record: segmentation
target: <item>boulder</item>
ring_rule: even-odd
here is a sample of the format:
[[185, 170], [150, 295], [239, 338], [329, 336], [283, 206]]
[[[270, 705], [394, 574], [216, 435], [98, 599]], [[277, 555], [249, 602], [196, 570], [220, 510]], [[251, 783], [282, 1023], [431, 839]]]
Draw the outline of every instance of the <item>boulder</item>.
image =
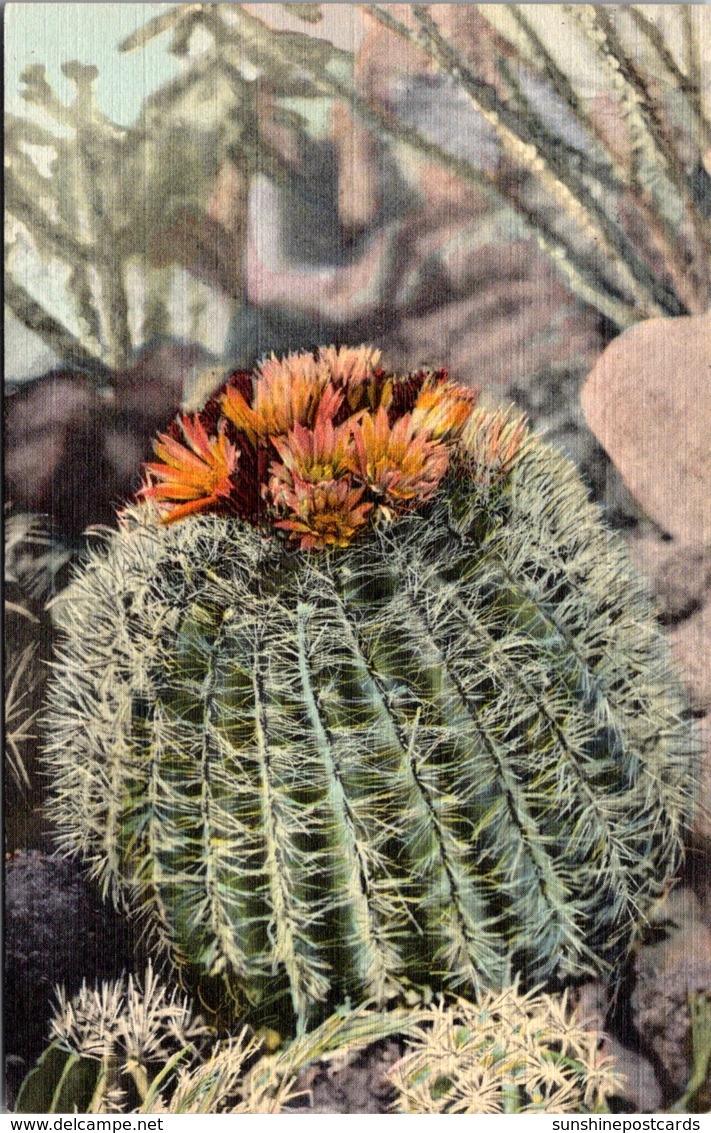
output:
[[686, 544], [711, 544], [711, 317], [711, 313], [696, 316], [650, 320], [631, 328], [611, 342], [595, 364], [582, 390], [581, 401], [589, 426], [618, 469], [628, 487], [650, 518], [669, 534]]

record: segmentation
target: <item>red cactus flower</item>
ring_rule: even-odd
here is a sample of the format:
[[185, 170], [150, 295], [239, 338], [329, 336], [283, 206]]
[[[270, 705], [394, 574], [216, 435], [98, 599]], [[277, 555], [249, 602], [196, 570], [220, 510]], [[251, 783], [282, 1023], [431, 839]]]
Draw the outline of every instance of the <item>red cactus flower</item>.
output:
[[402, 377], [380, 369], [380, 352], [372, 347], [325, 347], [315, 352], [267, 358], [255, 373], [237, 370], [194, 417], [182, 414], [157, 441], [154, 449], [163, 462], [145, 465], [146, 481], [139, 495], [159, 503], [165, 524], [199, 512], [229, 513], [267, 531], [279, 528], [304, 550], [347, 546], [368, 522], [390, 521], [432, 498], [453, 459], [460, 470], [476, 478], [503, 474], [522, 444], [522, 428], [507, 421], [474, 415], [477, 393], [448, 381], [445, 371], [421, 371]]
[[373, 505], [361, 502], [364, 492], [364, 488], [356, 488], [346, 479], [315, 484], [296, 479], [293, 489], [285, 488], [282, 500], [284, 506], [291, 513], [288, 518], [277, 522], [276, 526], [289, 532], [292, 540], [299, 542], [300, 550], [322, 549], [328, 546], [346, 547], [367, 522], [367, 517]]
[[273, 438], [273, 444], [281, 459], [281, 463], [272, 462], [268, 496], [275, 505], [279, 506], [285, 490], [292, 488], [297, 480], [314, 484], [339, 479], [349, 474], [353, 445], [350, 422], [334, 427], [333, 418], [341, 402], [326, 395], [322, 398], [312, 431], [297, 423], [285, 437]]
[[232, 478], [236, 470], [240, 455], [239, 450], [226, 437], [222, 431], [215, 437], [209, 437], [199, 416], [181, 415], [177, 421], [186, 443], [169, 434], [160, 434], [154, 445], [155, 454], [163, 459], [164, 463], [147, 463], [145, 469], [148, 480], [139, 493], [140, 497], [155, 500], [161, 505], [168, 505], [169, 510], [160, 518], [162, 523], [171, 524], [190, 515], [215, 509], [229, 497], [234, 487]]

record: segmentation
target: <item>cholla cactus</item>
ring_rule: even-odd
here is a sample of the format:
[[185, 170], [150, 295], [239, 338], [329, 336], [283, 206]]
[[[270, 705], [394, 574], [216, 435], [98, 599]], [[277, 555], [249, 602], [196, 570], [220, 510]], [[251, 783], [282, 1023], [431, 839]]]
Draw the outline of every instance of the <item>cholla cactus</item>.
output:
[[371, 349], [332, 349], [265, 362], [257, 375], [237, 374], [193, 417], [181, 417], [158, 441], [138, 502], [124, 510], [120, 529], [90, 556], [62, 608], [67, 637], [56, 667], [46, 726], [48, 763], [54, 779], [51, 807], [65, 851], [83, 853], [106, 888], [149, 911], [177, 961], [224, 981], [239, 1005], [264, 1022], [294, 1015], [303, 1028], [348, 996], [383, 1003], [415, 986], [474, 991], [504, 985], [520, 970], [528, 982], [607, 972], [635, 938], [637, 926], [676, 868], [694, 788], [694, 743], [646, 591], [630, 570], [622, 546], [602, 526], [572, 466], [552, 449], [525, 436], [509, 415], [475, 413], [473, 395], [439, 374], [388, 375]]
[[431, 1007], [416, 1029], [409, 1052], [393, 1068], [390, 1076], [399, 1094], [398, 1113], [547, 1113], [598, 1112], [612, 1094], [620, 1092], [621, 1082], [614, 1073], [612, 1062], [600, 1049], [601, 1035], [585, 1028], [581, 1020], [569, 1010], [565, 995], [560, 999], [546, 995], [521, 995], [515, 986], [501, 992], [487, 993], [476, 1005], [460, 999], [456, 1004]]

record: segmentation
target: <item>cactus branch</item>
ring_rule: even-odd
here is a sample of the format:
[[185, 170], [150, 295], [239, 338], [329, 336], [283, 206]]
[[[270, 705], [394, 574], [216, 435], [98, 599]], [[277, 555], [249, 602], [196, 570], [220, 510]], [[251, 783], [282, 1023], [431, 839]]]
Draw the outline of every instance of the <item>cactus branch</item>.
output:
[[[604, 133], [590, 115], [565, 74], [559, 68], [518, 4], [508, 4], [507, 8], [525, 37], [533, 58], [547, 76], [553, 88], [583, 128], [603, 148], [609, 166], [607, 176], [611, 181], [610, 187], [619, 195], [624, 195], [629, 178], [635, 202], [656, 244], [663, 255], [676, 293], [689, 311], [696, 314], [706, 309], [706, 288], [702, 288], [690, 278], [687, 251], [675, 230], [655, 205], [650, 192], [641, 184], [635, 164], [629, 172], [619, 160]], [[656, 35], [661, 47], [669, 53], [657, 28], [640, 13], [641, 18]], [[519, 84], [515, 84], [517, 93], [521, 94]]]
[[102, 360], [92, 353], [62, 324], [51, 315], [30, 295], [28, 291], [13, 279], [10, 275], [6, 274], [4, 288], [4, 301], [18, 320], [31, 331], [39, 336], [50, 348], [62, 358], [81, 367], [83, 371], [100, 385], [104, 385]]
[[420, 36], [401, 25], [413, 42], [418, 43], [443, 70], [455, 77], [485, 119], [498, 133], [505, 151], [536, 175], [585, 236], [605, 254], [612, 269], [618, 274], [640, 308], [643, 317], [684, 313], [684, 308], [655, 277], [639, 257], [624, 234], [599, 205], [571, 165], [562, 163], [556, 153], [555, 141], [540, 118], [532, 116], [530, 123], [521, 118], [498, 98], [494, 88], [475, 75], [465, 63], [453, 45], [446, 40], [426, 7], [413, 4], [413, 13], [421, 30]]

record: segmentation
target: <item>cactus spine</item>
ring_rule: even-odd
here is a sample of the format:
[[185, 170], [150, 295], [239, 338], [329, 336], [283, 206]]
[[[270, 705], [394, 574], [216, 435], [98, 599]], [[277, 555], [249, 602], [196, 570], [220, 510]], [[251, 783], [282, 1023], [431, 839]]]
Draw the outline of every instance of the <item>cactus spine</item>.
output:
[[[149, 909], [177, 961], [224, 980], [242, 1008], [251, 1003], [266, 1018], [285, 1010], [310, 1025], [347, 996], [384, 1003], [412, 986], [446, 987], [468, 994], [506, 985], [519, 970], [527, 983], [607, 972], [629, 946], [641, 920], [676, 868], [694, 787], [694, 745], [647, 594], [630, 569], [620, 541], [604, 529], [571, 464], [538, 441], [520, 453], [502, 477], [465, 473], [453, 462], [437, 493], [413, 511], [372, 526], [346, 547], [306, 553], [234, 516], [200, 515], [163, 527], [147, 503], [127, 510], [121, 529], [91, 555], [63, 607], [67, 637], [56, 670], [47, 723], [47, 755], [54, 779], [52, 810], [65, 850], [84, 853], [107, 889]], [[492, 419], [480, 414], [469, 452], [491, 429]]]
[[441, 1003], [422, 1012], [422, 1017], [411, 1034], [406, 1055], [389, 1072], [399, 1095], [397, 1113], [551, 1113], [609, 1112], [605, 1101], [612, 1095], [620, 1093], [624, 1080], [615, 1074], [612, 1059], [600, 1049], [602, 1036], [594, 1030], [587, 1029], [577, 1013], [569, 1008], [566, 992], [562, 997], [521, 995], [515, 986], [496, 993], [485, 993], [476, 1005], [460, 999], [451, 1005]]

